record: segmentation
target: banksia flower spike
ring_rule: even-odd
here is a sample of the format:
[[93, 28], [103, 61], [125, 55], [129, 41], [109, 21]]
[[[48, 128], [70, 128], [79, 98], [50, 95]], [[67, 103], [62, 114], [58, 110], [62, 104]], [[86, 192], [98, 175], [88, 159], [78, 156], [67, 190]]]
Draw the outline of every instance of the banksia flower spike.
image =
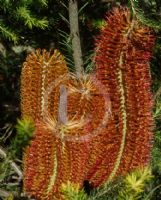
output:
[[[78, 78], [72, 76], [72, 81], [69, 87], [68, 106], [68, 111], [69, 117], [73, 117], [80, 120], [83, 116], [84, 122], [83, 127], [81, 131], [74, 130], [74, 133], [70, 132], [70, 147], [74, 160], [72, 160], [71, 165], [75, 166], [79, 163], [77, 159], [80, 157], [80, 153], [86, 157], [87, 157], [87, 163], [84, 164], [85, 169], [85, 174], [82, 173], [84, 180], [86, 179], [86, 174], [88, 170], [88, 162], [90, 162], [90, 154], [92, 150], [92, 146], [93, 138], [96, 138], [96, 135], [103, 136], [102, 132], [105, 131], [105, 127], [104, 127], [107, 122], [110, 115], [110, 100], [106, 88], [97, 80], [93, 74], [88, 75], [83, 73], [83, 76]], [[95, 153], [98, 157], [100, 152], [104, 151], [104, 147], [102, 150], [101, 148], [97, 149], [95, 147]], [[79, 183], [76, 180], [78, 175], [75, 174], [72, 179], [75, 183]], [[104, 143], [104, 141], [102, 137], [102, 146]], [[99, 91], [101, 87], [104, 91]], [[80, 182], [81, 187], [83, 182]], [[95, 105], [97, 101], [97, 106]], [[82, 167], [80, 162], [80, 167]], [[74, 173], [78, 170], [75, 171], [73, 170]], [[101, 130], [101, 135], [100, 133]]]
[[[48, 125], [41, 122], [38, 122], [36, 126], [37, 128], [35, 132], [35, 136], [30, 145], [26, 150], [24, 157], [24, 189], [26, 193], [32, 196], [37, 199], [50, 199], [48, 200], [57, 199], [62, 199], [61, 195], [60, 190], [62, 183], [67, 182], [71, 177], [70, 153], [67, 148], [65, 143], [62, 142], [61, 138], [57, 136], [56, 129], [51, 129]], [[54, 123], [52, 127], [54, 128]]]
[[45, 50], [36, 50], [36, 52], [31, 53], [27, 58], [23, 65], [21, 77], [21, 111], [23, 117], [28, 117], [33, 118], [33, 120], [39, 119], [43, 117], [45, 111], [56, 115], [58, 111], [59, 93], [59, 89], [58, 85], [59, 85], [63, 78], [68, 72], [66, 64], [63, 56], [56, 50], [52, 53]]
[[81, 135], [82, 127], [81, 122], [73, 123], [69, 121], [68, 124], [60, 124], [54, 119], [50, 118], [46, 118], [46, 122], [37, 122], [35, 131], [33, 139], [28, 147], [25, 152], [24, 159], [24, 189], [26, 193], [32, 196], [37, 199], [48, 199], [50, 200], [57, 199], [61, 200], [62, 198], [60, 190], [62, 183], [66, 183], [69, 181], [77, 184], [82, 188], [84, 179], [86, 167], [89, 155], [88, 141], [70, 141], [68, 137], [66, 141], [65, 136], [67, 133], [69, 138], [69, 131], [73, 134], [76, 135], [78, 131]]
[[[98, 135], [92, 142], [91, 155], [89, 159], [89, 166], [87, 175], [87, 179], [96, 187], [106, 181], [111, 181], [115, 176], [124, 174], [130, 170], [141, 165], [145, 165], [149, 162], [152, 136], [152, 132], [151, 132], [153, 123], [152, 116], [152, 107], [153, 103], [150, 88], [151, 81], [150, 76], [149, 63], [152, 53], [152, 49], [155, 41], [154, 36], [148, 28], [141, 25], [137, 20], [132, 18], [130, 11], [126, 8], [116, 8], [106, 19], [106, 24], [103, 28], [100, 35], [96, 41], [96, 54], [95, 58], [96, 74], [97, 79], [101, 81], [107, 89], [108, 91], [111, 102], [111, 117], [107, 124], [106, 130], [102, 138]], [[95, 150], [104, 148], [104, 152], [98, 154]], [[104, 147], [101, 143], [103, 138], [104, 142]]]
[[[39, 123], [37, 126], [34, 138], [31, 143], [29, 147], [26, 150], [24, 157], [24, 189], [26, 193], [30, 195], [35, 197], [37, 199], [42, 199], [52, 194], [52, 190], [50, 185], [54, 186], [56, 179], [55, 181], [58, 172], [57, 157], [57, 146], [53, 133], [49, 132], [48, 130], [46, 131], [43, 126]], [[53, 189], [58, 190], [56, 187]], [[52, 174], [52, 179], [51, 177]]]
[[[24, 64], [21, 83], [22, 109], [22, 114], [23, 118], [30, 117], [35, 120], [35, 131], [33, 135], [33, 138], [25, 152], [24, 157], [24, 191], [29, 195], [39, 200], [47, 199], [51, 200], [56, 199], [62, 199], [61, 192], [58, 190], [61, 188], [61, 184], [69, 181], [78, 184], [81, 188], [83, 185], [87, 161], [89, 156], [89, 141], [83, 138], [80, 143], [79, 138], [85, 134], [84, 130], [85, 123], [84, 116], [87, 111], [87, 106], [83, 107], [85, 100], [89, 98], [86, 92], [86, 87], [90, 90], [91, 88], [88, 80], [78, 81], [76, 77], [68, 73], [66, 65], [63, 58], [57, 50], [52, 54], [43, 50], [42, 52], [39, 50], [28, 56], [27, 60]], [[82, 109], [77, 109], [77, 101], [74, 100], [79, 100], [79, 106], [82, 106]], [[82, 87], [85, 91], [81, 94], [80, 90]], [[48, 63], [44, 69], [44, 63]]]

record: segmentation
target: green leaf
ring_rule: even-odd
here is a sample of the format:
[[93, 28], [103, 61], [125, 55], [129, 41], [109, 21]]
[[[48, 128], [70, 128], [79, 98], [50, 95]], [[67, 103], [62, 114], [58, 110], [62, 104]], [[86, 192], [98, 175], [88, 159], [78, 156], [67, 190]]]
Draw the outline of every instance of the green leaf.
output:
[[48, 0], [39, 0], [39, 3], [43, 5], [41, 6], [43, 6], [47, 7], [48, 5]]
[[32, 15], [29, 9], [25, 7], [21, 7], [17, 8], [16, 12], [18, 16], [18, 18], [22, 19], [24, 21], [25, 25], [27, 25], [31, 30], [34, 27], [39, 27], [37, 28], [46, 29], [44, 28], [48, 27], [48, 20], [44, 19], [46, 18], [40, 19], [38, 19]]
[[19, 120], [18, 118], [18, 122], [16, 126], [17, 132], [19, 136], [22, 135], [22, 137], [26, 135], [29, 135], [27, 136], [32, 137], [33, 132], [35, 128], [34, 129], [34, 124], [32, 120], [29, 118], [26, 118]]
[[34, 133], [35, 128], [34, 124], [32, 120], [28, 118], [23, 118], [25, 119], [18, 120], [18, 122], [16, 126], [17, 132], [17, 133], [14, 139], [12, 140], [10, 148], [11, 148], [11, 151], [12, 157], [15, 156], [21, 156], [22, 154], [23, 149], [29, 145], [29, 143], [33, 136], [33, 131]]
[[83, 191], [85, 190], [81, 190], [79, 186], [79, 185], [73, 183], [67, 182], [66, 184], [62, 184], [61, 190], [63, 194], [64, 198], [64, 200], [87, 200], [87, 194]]
[[0, 32], [2, 33], [3, 37], [4, 37], [9, 40], [14, 42], [15, 44], [18, 40], [18, 37], [16, 33], [13, 33], [15, 32], [6, 26], [1, 22], [0, 23]]
[[151, 175], [151, 171], [149, 167], [143, 167], [145, 168], [140, 168], [130, 173], [125, 177], [124, 181], [124, 185], [123, 189], [119, 192], [118, 199], [119, 200], [126, 200], [124, 199], [131, 200], [138, 200], [140, 199], [142, 194], [144, 191], [146, 183], [152, 179], [154, 177]]

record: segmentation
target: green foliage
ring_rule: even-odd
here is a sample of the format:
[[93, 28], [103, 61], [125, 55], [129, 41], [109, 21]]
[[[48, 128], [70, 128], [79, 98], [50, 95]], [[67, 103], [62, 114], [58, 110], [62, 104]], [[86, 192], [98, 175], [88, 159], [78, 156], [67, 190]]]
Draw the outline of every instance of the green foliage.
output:
[[21, 68], [20, 61], [21, 63], [24, 58], [25, 54], [23, 50], [21, 54], [16, 53], [12, 50], [12, 46], [8, 48], [6, 47], [4, 42], [2, 43], [1, 41], [0, 46], [1, 44], [0, 63], [0, 89], [1, 93], [0, 104], [0, 108], [1, 112], [0, 113], [0, 122], [1, 120], [0, 127], [0, 140], [3, 144], [3, 146], [9, 144], [12, 137], [13, 138], [14, 137], [16, 130], [15, 132], [15, 127], [17, 119], [16, 118], [20, 116], [19, 107], [19, 81], [18, 81]]
[[13, 32], [10, 28], [6, 26], [1, 22], [0, 23], [0, 31], [4, 37], [5, 37], [10, 41], [16, 42], [18, 39], [18, 35]]
[[0, 183], [3, 184], [3, 179], [4, 181], [6, 177], [12, 175], [12, 173], [13, 173], [10, 169], [9, 159], [7, 158], [3, 160], [2, 159], [1, 157], [0, 166]]
[[71, 38], [69, 34], [65, 32], [60, 30], [59, 33], [61, 39], [59, 43], [60, 44], [60, 48], [63, 53], [63, 54], [65, 57], [65, 59], [70, 70], [73, 71], [75, 70], [74, 66], [74, 62], [72, 52], [73, 54], [72, 47], [72, 42]]
[[[11, 27], [13, 22], [13, 24], [17, 23], [17, 26], [19, 22], [19, 20], [23, 22], [25, 24], [19, 24], [20, 25], [26, 26], [30, 29], [32, 29], [34, 27], [41, 28], [39, 29], [44, 29], [48, 27], [48, 21], [45, 17], [41, 17], [41, 19], [39, 19], [39, 17], [33, 14], [32, 10], [32, 6], [35, 6], [35, 4], [33, 0], [25, 1], [27, 0], [21, 0], [16, 2], [11, 0], [0, 0], [0, 10], [3, 14], [6, 17], [3, 17], [0, 21], [0, 32], [2, 36], [9, 40], [14, 42], [15, 43], [17, 42], [20, 36], [19, 35], [19, 30], [15, 30], [12, 28], [8, 27], [8, 25], [9, 23]], [[39, 2], [37, 2], [42, 10], [43, 7], [47, 7], [48, 0], [39, 0]], [[13, 9], [14, 7], [14, 11]]]
[[17, 126], [16, 124], [17, 133], [15, 137], [12, 141], [11, 147], [12, 149], [12, 154], [17, 156], [20, 156], [22, 151], [29, 143], [29, 142], [33, 136], [34, 128], [34, 124], [32, 120], [28, 118], [24, 118], [26, 119], [18, 120]]
[[17, 131], [18, 137], [20, 137], [20, 139], [23, 139], [26, 135], [27, 139], [28, 137], [31, 138], [34, 130], [34, 124], [32, 120], [28, 118], [24, 118], [26, 119], [24, 119], [19, 120], [18, 118], [18, 122], [16, 127]]
[[16, 163], [11, 160], [11, 157], [9, 153], [7, 154], [4, 149], [0, 147], [0, 187], [0, 197], [6, 197], [12, 193], [12, 192], [16, 195], [20, 194], [21, 186], [20, 182], [21, 184], [22, 173], [19, 167]]
[[32, 15], [29, 9], [25, 7], [20, 7], [18, 8], [17, 9], [17, 16], [21, 21], [21, 18], [24, 22], [26, 26], [27, 25], [31, 30], [34, 26], [42, 29], [46, 29], [44, 28], [48, 27], [48, 21], [44, 18], [40, 20], [37, 18], [33, 16]]
[[119, 200], [136, 200], [141, 199], [142, 195], [140, 195], [144, 192], [145, 186], [146, 183], [151, 180], [152, 176], [151, 174], [151, 170], [147, 167], [146, 168], [142, 168], [135, 171], [127, 175], [124, 180], [124, 185], [123, 189], [119, 192], [118, 199]]
[[46, 6], [47, 8], [48, 4], [48, 0], [39, 0], [38, 2], [44, 6]]
[[118, 178], [111, 182], [105, 183], [102, 187], [92, 190], [91, 192], [88, 200], [116, 200], [118, 196], [119, 192], [122, 188], [123, 184], [123, 179], [124, 181], [123, 177], [118, 177]]
[[161, 75], [160, 77], [161, 70], [161, 66], [159, 61], [161, 58], [161, 53], [160, 55], [161, 50], [161, 46], [160, 33], [158, 33], [158, 37], [159, 36], [156, 41], [156, 45], [154, 49], [154, 54], [153, 59], [151, 64], [152, 74], [153, 83], [152, 87], [154, 95], [154, 102], [155, 104], [153, 112], [154, 117], [155, 121], [154, 138], [152, 153], [152, 167], [153, 173], [155, 177], [151, 183], [151, 187], [153, 187], [149, 189], [154, 193], [148, 198], [153, 200], [158, 199], [160, 199], [161, 193], [161, 186], [160, 188], [161, 180], [161, 135]]
[[80, 185], [73, 184], [69, 182], [66, 183], [68, 184], [62, 184], [62, 188], [61, 188], [64, 198], [64, 200], [86, 200], [87, 198], [87, 196], [84, 191], [85, 190], [81, 190], [79, 186]]
[[139, 21], [147, 26], [148, 26], [152, 28], [157, 31], [160, 30], [161, 30], [161, 19], [160, 12], [161, 4], [157, 1], [152, 0], [148, 1], [144, 0], [129, 0], [129, 5], [130, 5], [133, 12], [133, 14]]
[[[92, 191], [91, 190], [90, 196], [87, 196], [87, 195], [84, 191], [79, 189], [79, 186], [72, 184], [69, 181], [67, 184], [63, 184], [62, 187], [62, 191], [64, 195], [65, 200], [146, 200], [150, 197], [151, 193], [147, 192], [146, 194], [145, 190], [149, 183], [154, 177], [152, 176], [151, 171], [149, 167], [144, 167], [146, 168], [141, 168], [129, 173], [125, 177], [119, 178], [116, 180], [110, 183], [106, 183], [101, 187]], [[155, 188], [150, 191], [150, 192], [154, 192]]]
[[[23, 149], [28, 145], [33, 133], [34, 129], [34, 124], [31, 119], [21, 119], [23, 120], [18, 120], [17, 127], [16, 125], [17, 132], [16, 136], [13, 139], [11, 143], [10, 147], [5, 150], [2, 148], [0, 148], [0, 185], [1, 185], [0, 189], [7, 191], [7, 195], [11, 193], [16, 195], [19, 196], [21, 192], [21, 185], [22, 173], [20, 169], [21, 167], [21, 160], [15, 158], [21, 158], [22, 156]], [[3, 193], [6, 194], [6, 192]], [[1, 193], [0, 196], [1, 198]]]
[[[73, 54], [72, 47], [72, 42], [71, 44], [72, 39], [69, 34], [66, 33], [62, 31], [59, 31], [60, 39], [60, 43], [59, 41], [60, 47], [60, 48], [62, 52], [65, 57], [65, 59], [69, 68], [73, 73], [75, 70], [74, 62], [72, 52]], [[91, 73], [89, 72], [93, 71], [94, 67], [94, 63], [92, 62], [94, 54], [93, 51], [90, 51], [83, 56], [85, 72], [87, 73]]]
[[152, 153], [153, 157], [152, 162], [153, 160], [153, 167], [156, 171], [161, 172], [161, 155], [160, 157], [161, 153], [161, 132], [158, 130], [155, 134], [155, 143]]

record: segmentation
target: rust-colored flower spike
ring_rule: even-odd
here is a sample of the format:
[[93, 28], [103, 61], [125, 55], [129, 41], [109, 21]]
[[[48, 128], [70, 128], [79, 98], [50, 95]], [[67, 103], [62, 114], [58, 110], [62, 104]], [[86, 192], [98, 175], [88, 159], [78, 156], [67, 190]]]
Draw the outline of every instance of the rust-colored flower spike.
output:
[[68, 181], [79, 184], [82, 188], [85, 174], [85, 167], [88, 161], [89, 152], [88, 149], [88, 141], [79, 142], [64, 140], [62, 139], [68, 128], [72, 132], [79, 132], [81, 135], [81, 124], [77, 124], [77, 129], [74, 123], [74, 128], [69, 124], [63, 125], [59, 124], [56, 120], [48, 117], [45, 122], [37, 122], [33, 140], [31, 141], [30, 146], [26, 149], [24, 157], [24, 189], [25, 193], [37, 199], [38, 200], [42, 200], [46, 199], [51, 200], [55, 199], [60, 200], [63, 198], [60, 191], [62, 183], [67, 183]]
[[60, 137], [56, 137], [56, 133], [54, 129], [52, 130], [47, 127], [43, 122], [37, 122], [36, 127], [35, 136], [30, 145], [26, 150], [24, 157], [24, 189], [27, 194], [37, 199], [45, 200], [61, 199], [61, 195], [59, 191], [59, 188], [64, 180], [64, 178], [68, 179], [70, 176], [70, 165], [68, 156], [65, 149], [62, 148], [62, 142]]
[[[68, 135], [65, 135], [70, 152], [71, 158], [71, 168], [72, 168], [70, 181], [77, 184], [81, 187], [83, 186], [83, 183], [86, 178], [87, 168], [88, 163], [91, 150], [91, 144], [93, 135], [97, 135], [100, 130], [102, 130], [101, 125], [104, 117], [109, 118], [109, 114], [110, 104], [108, 96], [105, 89], [102, 95], [100, 90], [99, 92], [99, 87], [102, 87], [101, 83], [97, 83], [97, 80], [91, 75], [83, 74], [83, 76], [78, 78], [72, 76], [71, 81], [68, 88], [68, 116], [70, 121], [72, 119], [80, 121], [79, 122], [83, 121], [82, 128], [81, 126], [79, 130], [74, 128]], [[105, 97], [106, 99], [106, 105], [105, 107]], [[107, 113], [105, 114], [105, 108]], [[97, 106], [95, 105], [97, 101]], [[86, 158], [86, 162], [84, 162], [85, 160]]]
[[[62, 198], [60, 190], [61, 184], [69, 181], [79, 185], [79, 187], [83, 187], [90, 151], [91, 133], [98, 125], [100, 123], [103, 111], [95, 106], [95, 101], [101, 108], [105, 99], [99, 94], [97, 83], [93, 84], [92, 77], [88, 75], [85, 75], [79, 79], [72, 75], [69, 75], [69, 81], [65, 84], [60, 86], [60, 97], [58, 107], [58, 117], [48, 113], [39, 123], [36, 123], [36, 129], [34, 133], [34, 138], [25, 152], [24, 161], [24, 188], [25, 192], [38, 200], [42, 200], [46, 199], [53, 200], [54, 198], [59, 200]], [[66, 121], [60, 121], [64, 116]], [[97, 116], [95, 119], [95, 110], [97, 112]], [[63, 92], [63, 87], [68, 90]], [[65, 116], [63, 112], [67, 112]]]
[[34, 120], [42, 118], [44, 114], [44, 112], [48, 112], [57, 115], [58, 110], [59, 94], [59, 87], [57, 87], [63, 79], [63, 78], [68, 72], [66, 64], [64, 58], [57, 49], [54, 53], [48, 52], [45, 50], [37, 50], [30, 54], [27, 58], [23, 65], [21, 79], [21, 107], [22, 117], [29, 117]]
[[[111, 109], [112, 115], [107, 124], [106, 131], [97, 135], [93, 140], [91, 146], [91, 151], [86, 179], [90, 181], [96, 187], [106, 181], [111, 181], [115, 176], [123, 174], [141, 165], [146, 165], [149, 161], [152, 137], [152, 127], [153, 123], [152, 116], [152, 104], [153, 106], [152, 95], [150, 89], [151, 79], [150, 75], [149, 62], [152, 55], [152, 49], [154, 44], [155, 38], [150, 29], [141, 25], [137, 20], [132, 18], [130, 11], [126, 8], [115, 8], [106, 19], [106, 24], [103, 28], [100, 35], [96, 41], [96, 58], [95, 56], [96, 74], [97, 78], [104, 84], [108, 91], [111, 102]], [[104, 149], [98, 153], [96, 149]]]

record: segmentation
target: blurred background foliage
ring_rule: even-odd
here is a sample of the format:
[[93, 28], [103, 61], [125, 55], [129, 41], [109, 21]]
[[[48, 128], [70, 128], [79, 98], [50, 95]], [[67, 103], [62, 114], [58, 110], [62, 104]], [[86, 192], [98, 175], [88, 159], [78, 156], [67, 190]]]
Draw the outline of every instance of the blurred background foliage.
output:
[[[33, 50], [39, 48], [54, 49], [59, 48], [65, 56], [69, 67], [73, 70], [73, 64], [71, 44], [68, 15], [68, 1], [64, 0], [0, 0], [0, 198], [7, 199], [24, 199], [22, 192], [22, 179], [21, 175], [22, 161], [22, 155], [23, 149], [28, 142], [34, 129], [32, 122], [30, 120], [24, 121], [16, 121], [20, 117], [20, 78], [21, 68], [27, 54]], [[129, 190], [125, 177], [124, 181], [120, 176], [119, 180], [111, 185], [106, 185], [96, 191], [91, 192], [91, 199], [97, 199], [101, 200], [110, 199], [128, 199], [144, 199], [161, 200], [161, 107], [161, 0], [78, 0], [79, 10], [80, 34], [84, 60], [84, 66], [87, 71], [91, 71], [93, 66], [92, 62], [92, 58], [94, 46], [94, 40], [104, 22], [104, 16], [112, 7], [122, 5], [129, 6], [138, 19], [143, 23], [153, 28], [157, 39], [151, 64], [152, 84], [152, 89], [154, 96], [154, 117], [155, 121], [154, 130], [155, 134], [153, 143], [152, 160], [151, 166], [153, 178], [150, 179], [143, 193], [136, 198], [128, 196]], [[77, 186], [73, 186], [69, 185], [63, 187], [63, 190], [66, 195], [68, 200], [71, 193], [76, 198]], [[76, 199], [88, 199], [87, 195], [81, 190]], [[89, 193], [89, 185], [84, 189]], [[25, 132], [26, 137], [22, 138]]]

